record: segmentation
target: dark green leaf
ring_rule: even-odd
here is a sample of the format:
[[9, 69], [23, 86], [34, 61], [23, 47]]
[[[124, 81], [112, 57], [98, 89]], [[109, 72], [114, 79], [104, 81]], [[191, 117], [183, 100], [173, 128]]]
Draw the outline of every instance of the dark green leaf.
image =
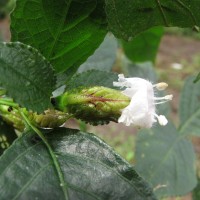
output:
[[200, 136], [200, 82], [198, 82], [195, 84], [193, 83], [194, 77], [193, 75], [186, 80], [181, 94], [180, 101], [179, 115], [180, 119], [180, 126], [179, 128], [181, 133], [184, 134], [191, 134]]
[[140, 173], [144, 179], [151, 183], [157, 196], [160, 197], [173, 196], [177, 196], [186, 194], [191, 191], [196, 185], [196, 175], [194, 167], [195, 165], [195, 154], [193, 148], [192, 143], [187, 140], [183, 138], [183, 135], [179, 134], [173, 124], [169, 123], [168, 125], [164, 127], [158, 126], [148, 130], [143, 130], [138, 133], [138, 138], [136, 148], [136, 168]]
[[196, 83], [200, 80], [200, 73], [199, 73], [193, 82]]
[[7, 149], [17, 137], [17, 136], [14, 130], [11, 126], [8, 125], [0, 119], [0, 157], [6, 148]]
[[117, 37], [122, 38], [126, 40], [130, 40], [130, 39], [143, 31], [155, 26], [168, 26], [189, 27], [193, 28], [195, 25], [200, 26], [200, 16], [199, 12], [200, 2], [197, 0], [192, 1], [184, 0], [157, 0], [153, 1], [145, 0], [147, 1], [136, 0], [132, 1], [122, 0], [105, 0], [106, 4], [106, 11], [109, 25], [110, 29]]
[[162, 27], [154, 27], [144, 32], [137, 36], [131, 41], [130, 42], [122, 41], [122, 43], [126, 56], [135, 63], [137, 62], [141, 62], [150, 61], [154, 62], [156, 57], [157, 52], [160, 42], [162, 36], [164, 31]]
[[41, 112], [51, 106], [50, 99], [51, 94], [55, 86], [55, 81], [54, 72], [51, 66], [39, 52], [31, 47], [25, 45], [21, 43], [15, 42], [17, 43], [0, 43], [0, 47], [1, 51], [0, 56], [0, 83], [7, 91], [8, 96], [14, 98], [14, 101], [18, 103], [22, 106], [35, 111]]
[[78, 71], [79, 72], [81, 72], [93, 69], [101, 70], [106, 71], [111, 71], [113, 65], [116, 59], [117, 48], [118, 46], [117, 41], [114, 37], [113, 35], [107, 35], [104, 40], [103, 42], [93, 55], [88, 58], [86, 62], [81, 65]]
[[107, 32], [104, 26], [98, 23], [90, 17], [90, 15], [96, 7], [96, 1], [90, 0], [61, 0], [57, 1], [53, 0], [19, 0], [11, 17], [11, 21], [12, 41], [20, 41], [36, 48], [47, 58], [55, 68], [57, 72], [62, 72], [70, 68], [75, 66], [77, 67], [87, 59], [101, 43]]
[[113, 83], [113, 81], [117, 81], [118, 77], [119, 76], [115, 73], [102, 71], [94, 70], [89, 70], [89, 71], [78, 74], [71, 79], [67, 84], [66, 89], [69, 90], [79, 87], [84, 86], [84, 87], [95, 86], [102, 86], [112, 88], [114, 88]]
[[[151, 200], [156, 199], [145, 182], [139, 176], [132, 167], [101, 140], [92, 134], [84, 133], [76, 130], [60, 128], [49, 131], [46, 135], [49, 142], [56, 153], [63, 173], [69, 198], [69, 200], [83, 200], [100, 199], [104, 200], [108, 199], [118, 200], [122, 199], [131, 200]], [[0, 159], [0, 199], [21, 199], [37, 200], [45, 199], [52, 200], [57, 199], [61, 200], [64, 199], [59, 180], [50, 157], [44, 144], [39, 140], [35, 140], [33, 134], [29, 133], [18, 139], [5, 153]]]
[[193, 194], [192, 197], [193, 200], [199, 200], [200, 198], [200, 178], [198, 178], [198, 184], [192, 193]]

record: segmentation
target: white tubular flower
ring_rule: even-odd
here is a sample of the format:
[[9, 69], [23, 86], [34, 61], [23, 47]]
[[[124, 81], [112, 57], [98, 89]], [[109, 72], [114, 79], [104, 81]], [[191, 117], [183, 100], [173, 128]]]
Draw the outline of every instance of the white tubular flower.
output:
[[156, 114], [156, 109], [155, 105], [167, 102], [168, 100], [172, 100], [173, 95], [168, 95], [164, 97], [155, 97], [154, 89], [161, 90], [165, 90], [168, 85], [165, 83], [159, 83], [154, 85], [150, 82], [144, 79], [140, 78], [125, 78], [123, 74], [119, 74], [118, 77], [118, 82], [113, 82], [113, 85], [117, 87], [122, 87], [120, 88], [126, 87], [126, 88], [122, 93], [127, 96], [131, 98], [131, 102], [130, 103], [127, 107], [122, 110], [122, 114], [118, 120], [119, 123], [123, 123], [127, 126], [131, 125], [132, 124], [138, 127], [140, 127], [151, 128], [154, 122], [158, 121], [160, 125], [165, 126], [168, 122], [165, 116], [164, 115], [160, 115], [160, 116]]

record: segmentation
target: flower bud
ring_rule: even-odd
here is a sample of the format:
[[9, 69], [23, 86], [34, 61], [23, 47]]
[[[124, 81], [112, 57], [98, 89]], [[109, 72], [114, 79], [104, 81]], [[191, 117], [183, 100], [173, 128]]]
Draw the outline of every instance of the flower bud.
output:
[[78, 88], [67, 92], [60, 96], [59, 96], [52, 100], [55, 108], [61, 111], [66, 112], [76, 118], [84, 121], [94, 125], [107, 123], [110, 121], [118, 121], [118, 119], [121, 115], [121, 110], [128, 106], [130, 102], [130, 98], [120, 92], [120, 91], [104, 87], [96, 86], [94, 87], [82, 88]]

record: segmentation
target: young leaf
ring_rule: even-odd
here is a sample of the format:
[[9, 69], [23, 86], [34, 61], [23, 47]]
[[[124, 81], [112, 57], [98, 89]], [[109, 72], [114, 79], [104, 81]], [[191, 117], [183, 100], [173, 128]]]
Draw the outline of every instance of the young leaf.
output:
[[101, 43], [107, 32], [104, 26], [92, 19], [90, 15], [96, 7], [96, 1], [90, 0], [61, 0], [57, 1], [53, 0], [21, 0], [16, 2], [16, 7], [11, 17], [11, 23], [12, 41], [20, 41], [36, 48], [51, 62], [57, 72], [62, 72], [70, 68], [75, 66], [77, 67], [87, 59]]
[[39, 52], [31, 47], [17, 42], [15, 43], [0, 43], [1, 54], [0, 55], [0, 83], [7, 91], [8, 96], [13, 97], [14, 101], [18, 103], [22, 106], [35, 111], [41, 112], [51, 106], [50, 99], [51, 94], [55, 86], [55, 81], [54, 72], [51, 66]]
[[173, 124], [171, 122], [165, 127], [158, 126], [148, 130], [143, 130], [138, 134], [138, 138], [136, 148], [136, 168], [143, 178], [152, 184], [154, 188], [155, 193], [159, 198], [169, 196], [179, 196], [184, 195], [193, 190], [197, 183], [195, 169], [194, 170], [195, 162], [195, 155], [192, 143], [187, 140], [183, 138], [183, 135], [179, 134]]
[[66, 86], [66, 90], [71, 90], [71, 89], [83, 86], [87, 87], [92, 86], [102, 86], [112, 88], [114, 88], [113, 83], [113, 81], [117, 81], [118, 77], [118, 75], [114, 73], [110, 72], [101, 71], [97, 70], [89, 70], [89, 71], [78, 74], [75, 76], [68, 82]]
[[130, 39], [143, 31], [155, 26], [167, 26], [190, 27], [192, 28], [200, 25], [200, 18], [199, 9], [200, 3], [199, 1], [177, 0], [159, 0], [151, 1], [145, 0], [147, 1], [136, 0], [127, 2], [126, 0], [105, 0], [106, 4], [106, 12], [110, 30], [118, 37], [126, 40], [130, 40]]
[[130, 42], [122, 41], [123, 48], [127, 57], [132, 61], [135, 63], [138, 62], [143, 62], [150, 61], [154, 62], [156, 57], [157, 52], [160, 42], [162, 36], [164, 32], [164, 29], [161, 27], [155, 27], [143, 32], [137, 36], [131, 41]]
[[194, 76], [190, 76], [185, 82], [185, 84], [182, 91], [180, 101], [179, 115], [180, 119], [180, 125], [179, 129], [182, 134], [189, 134], [196, 135], [200, 136], [200, 82], [197, 82], [196, 84], [193, 82], [194, 78]]
[[17, 137], [17, 136], [14, 130], [11, 126], [8, 125], [0, 119], [0, 157], [6, 148], [7, 149]]
[[[68, 200], [75, 200], [83, 199], [87, 200], [98, 199], [121, 199], [154, 200], [156, 199], [144, 180], [138, 175], [132, 166], [131, 166], [101, 140], [92, 134], [90, 134], [71, 129], [59, 128], [48, 132], [46, 136], [49, 142], [57, 156], [65, 181], [65, 186], [68, 196]], [[29, 132], [28, 134], [25, 134], [14, 143], [5, 153], [0, 159], [0, 199], [64, 199], [63, 192], [57, 174], [55, 170], [50, 156], [44, 144], [39, 140], [35, 140], [35, 135]]]

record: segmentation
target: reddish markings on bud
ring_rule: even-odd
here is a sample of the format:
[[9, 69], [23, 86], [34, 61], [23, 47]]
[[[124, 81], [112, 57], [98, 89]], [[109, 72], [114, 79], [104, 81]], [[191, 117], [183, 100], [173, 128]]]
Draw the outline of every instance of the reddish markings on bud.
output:
[[55, 99], [55, 108], [73, 115], [74, 117], [93, 124], [98, 124], [103, 121], [106, 123], [110, 121], [117, 121], [121, 114], [121, 110], [127, 106], [130, 102], [130, 98], [121, 93], [120, 91], [104, 87], [97, 86], [93, 87], [85, 88], [80, 88], [69, 91]]

